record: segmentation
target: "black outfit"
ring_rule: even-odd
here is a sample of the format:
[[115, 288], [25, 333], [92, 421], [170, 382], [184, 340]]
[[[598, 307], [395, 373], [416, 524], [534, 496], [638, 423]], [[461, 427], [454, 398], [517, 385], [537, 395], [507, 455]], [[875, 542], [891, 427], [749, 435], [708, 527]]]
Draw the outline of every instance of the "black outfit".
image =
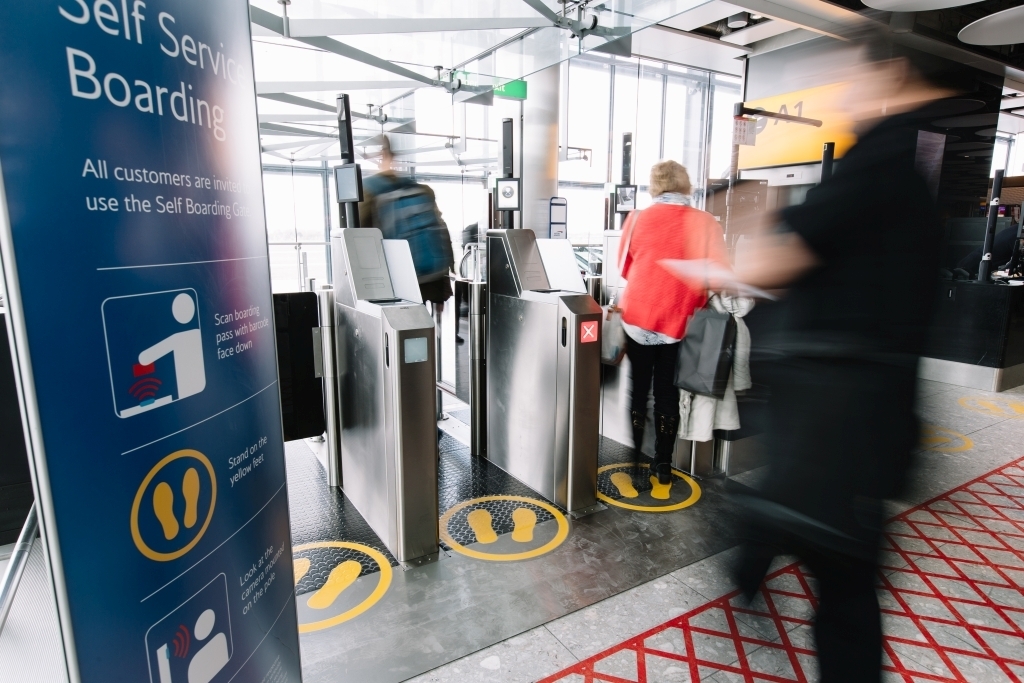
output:
[[918, 434], [913, 408], [917, 367], [930, 321], [939, 260], [940, 224], [928, 186], [915, 169], [917, 130], [912, 114], [885, 119], [848, 152], [832, 177], [808, 193], [805, 203], [782, 211], [783, 227], [798, 234], [818, 258], [819, 265], [793, 284], [785, 299], [776, 306], [771, 331], [755, 342], [754, 355], [772, 358], [766, 379], [771, 395], [769, 410], [769, 472], [758, 494], [739, 498], [746, 508], [745, 543], [737, 578], [747, 595], [753, 597], [775, 553], [796, 553], [815, 573], [822, 593], [815, 628], [822, 683], [880, 681], [881, 655], [880, 617], [873, 582], [883, 520], [882, 500], [901, 492]]
[[462, 232], [462, 242], [463, 248], [467, 244], [479, 242], [479, 234], [478, 223], [474, 223], [465, 227]]
[[656, 413], [679, 416], [679, 392], [674, 383], [679, 344], [641, 345], [627, 335], [627, 355], [630, 361], [632, 386], [631, 410], [646, 415], [648, 400], [653, 378], [654, 402], [654, 409]]
[[655, 431], [655, 458], [653, 468], [661, 483], [669, 483], [671, 479], [671, 460], [679, 423], [679, 391], [674, 383], [679, 343], [652, 345], [641, 345], [627, 335], [626, 353], [630, 361], [631, 371], [631, 418], [634, 446], [634, 460], [639, 462], [646, 420], [648, 399], [653, 378]]
[[442, 278], [420, 283], [419, 286], [421, 292], [421, 296], [424, 302], [442, 303], [451, 298], [453, 293], [449, 277], [445, 276]]

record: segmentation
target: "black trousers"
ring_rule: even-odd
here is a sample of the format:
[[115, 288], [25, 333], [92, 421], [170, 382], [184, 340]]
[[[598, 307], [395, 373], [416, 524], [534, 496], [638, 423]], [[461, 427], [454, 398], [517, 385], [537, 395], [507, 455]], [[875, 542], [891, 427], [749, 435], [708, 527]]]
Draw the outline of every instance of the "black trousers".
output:
[[[821, 683], [879, 683], [881, 679], [882, 653], [882, 634], [880, 610], [875, 587], [876, 567], [873, 561], [821, 551], [821, 549], [806, 545], [794, 551], [811, 571], [818, 583], [819, 606], [814, 621], [814, 629]], [[743, 547], [738, 576], [741, 586], [748, 597], [755, 594], [776, 552], [774, 548], [748, 541]]]
[[631, 367], [631, 409], [646, 415], [648, 400], [653, 379], [655, 411], [671, 417], [678, 415], [679, 405], [679, 391], [674, 384], [675, 374], [679, 343], [646, 346], [639, 344], [627, 336], [627, 354]]
[[753, 596], [775, 554], [795, 554], [807, 565], [819, 582], [819, 605], [814, 625], [822, 683], [881, 681], [882, 652], [881, 621], [875, 587], [876, 565], [884, 518], [883, 499], [897, 495], [907, 477], [912, 450], [917, 438], [917, 426], [913, 411], [916, 377], [913, 365], [899, 366], [854, 360], [794, 358], [774, 363], [764, 372], [771, 390], [768, 433], [769, 468], [756, 496], [798, 515], [772, 516], [772, 506], [750, 508], [739, 534], [745, 545], [736, 577], [747, 596]]

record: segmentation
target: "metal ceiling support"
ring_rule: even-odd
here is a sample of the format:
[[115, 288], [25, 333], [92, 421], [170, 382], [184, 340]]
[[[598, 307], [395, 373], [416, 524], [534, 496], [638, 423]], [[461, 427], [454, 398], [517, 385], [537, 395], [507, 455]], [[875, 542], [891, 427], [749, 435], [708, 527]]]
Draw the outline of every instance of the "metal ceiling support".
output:
[[389, 17], [385, 18], [301, 19], [290, 19], [290, 34], [291, 38], [348, 35], [370, 35], [481, 30], [494, 30], [545, 27], [550, 25], [550, 21], [543, 17], [482, 18], [427, 18]]
[[573, 37], [582, 38], [588, 35], [596, 35], [614, 39], [622, 37], [630, 33], [630, 27], [613, 28], [600, 26], [596, 14], [585, 14], [583, 5], [578, 5], [579, 19], [572, 19], [567, 16], [559, 15], [544, 4], [543, 0], [521, 0], [550, 21], [556, 27], [571, 31]]
[[261, 123], [265, 122], [288, 123], [304, 123], [313, 122], [334, 121], [336, 116], [324, 114], [259, 114], [258, 119]]
[[330, 91], [372, 90], [391, 89], [403, 89], [425, 87], [419, 83], [409, 80], [369, 80], [365, 81], [286, 81], [256, 82], [256, 94], [273, 93], [315, 92]]
[[293, 135], [319, 138], [324, 137], [322, 133], [273, 123], [259, 123], [259, 129], [261, 133], [276, 134]]
[[[266, 152], [273, 151], [277, 151], [285, 149], [293, 149], [302, 147], [306, 147], [318, 144], [315, 140], [303, 140], [298, 142], [294, 141], [285, 143], [280, 143], [261, 145], [262, 151]], [[330, 137], [324, 136], [319, 139], [322, 141], [329, 141], [332, 143], [337, 142], [337, 137]]]
[[462, 166], [471, 166], [496, 164], [499, 159], [495, 158], [482, 158], [461, 160], [457, 164], [452, 161], [442, 160], [444, 161], [427, 161], [405, 162], [417, 167], [438, 166], [451, 166], [455, 165]]
[[446, 145], [441, 145], [429, 146], [412, 149], [400, 150], [396, 150], [392, 152], [393, 156], [397, 158], [405, 156], [411, 156], [416, 154], [440, 151], [451, 149], [447, 143]]
[[250, 5], [250, 18], [253, 23], [291, 39], [374, 67], [430, 86], [441, 87], [448, 91], [453, 92], [462, 88], [469, 89], [481, 88], [481, 86], [468, 86], [463, 84], [459, 78], [447, 81], [431, 78], [330, 38], [324, 37], [293, 37], [286, 29], [287, 25], [285, 19]]
[[[319, 110], [329, 112], [336, 115], [336, 107], [331, 105], [300, 97], [282, 93], [265, 93], [257, 95], [258, 97], [271, 100]], [[359, 118], [367, 118], [365, 114], [354, 113], [353, 116]]]
[[[284, 93], [261, 93], [256, 96], [261, 98], [332, 113], [336, 115], [336, 108], [324, 103]], [[352, 111], [351, 116], [355, 118], [375, 121], [382, 124], [389, 118], [381, 112], [376, 115], [370, 115]], [[333, 120], [335, 117], [329, 117]]]

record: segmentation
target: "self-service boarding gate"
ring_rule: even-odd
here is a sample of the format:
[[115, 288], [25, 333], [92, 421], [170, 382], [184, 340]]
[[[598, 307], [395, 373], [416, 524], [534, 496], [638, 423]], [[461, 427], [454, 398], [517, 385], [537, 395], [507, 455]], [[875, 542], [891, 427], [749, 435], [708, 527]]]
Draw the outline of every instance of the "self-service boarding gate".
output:
[[405, 240], [383, 240], [378, 228], [332, 229], [331, 240], [334, 281], [338, 395], [341, 403], [341, 452], [344, 492], [399, 562], [438, 552], [438, 459], [435, 393], [435, 324], [422, 303], [409, 246]]
[[569, 512], [578, 513], [596, 504], [600, 414], [600, 334], [602, 310], [589, 294], [553, 289], [533, 230], [488, 230], [488, 272], [486, 393], [487, 397], [487, 459]]

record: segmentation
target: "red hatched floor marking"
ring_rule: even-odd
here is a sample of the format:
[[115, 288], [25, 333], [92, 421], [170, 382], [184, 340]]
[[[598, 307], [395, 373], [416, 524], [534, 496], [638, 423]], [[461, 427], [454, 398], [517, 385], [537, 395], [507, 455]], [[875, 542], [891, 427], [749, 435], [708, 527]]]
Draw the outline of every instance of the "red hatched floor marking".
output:
[[[912, 683], [938, 682], [978, 683], [982, 681], [1024, 683], [1024, 457], [892, 518], [884, 536], [878, 587], [885, 631], [883, 666], [892, 679]], [[737, 590], [543, 679], [538, 683], [659, 683], [663, 681], [703, 681], [720, 672], [731, 674], [714, 679], [806, 683], [817, 679], [811, 620], [817, 605], [812, 587], [813, 577], [797, 563], [770, 574], [754, 603], [746, 607]]]

